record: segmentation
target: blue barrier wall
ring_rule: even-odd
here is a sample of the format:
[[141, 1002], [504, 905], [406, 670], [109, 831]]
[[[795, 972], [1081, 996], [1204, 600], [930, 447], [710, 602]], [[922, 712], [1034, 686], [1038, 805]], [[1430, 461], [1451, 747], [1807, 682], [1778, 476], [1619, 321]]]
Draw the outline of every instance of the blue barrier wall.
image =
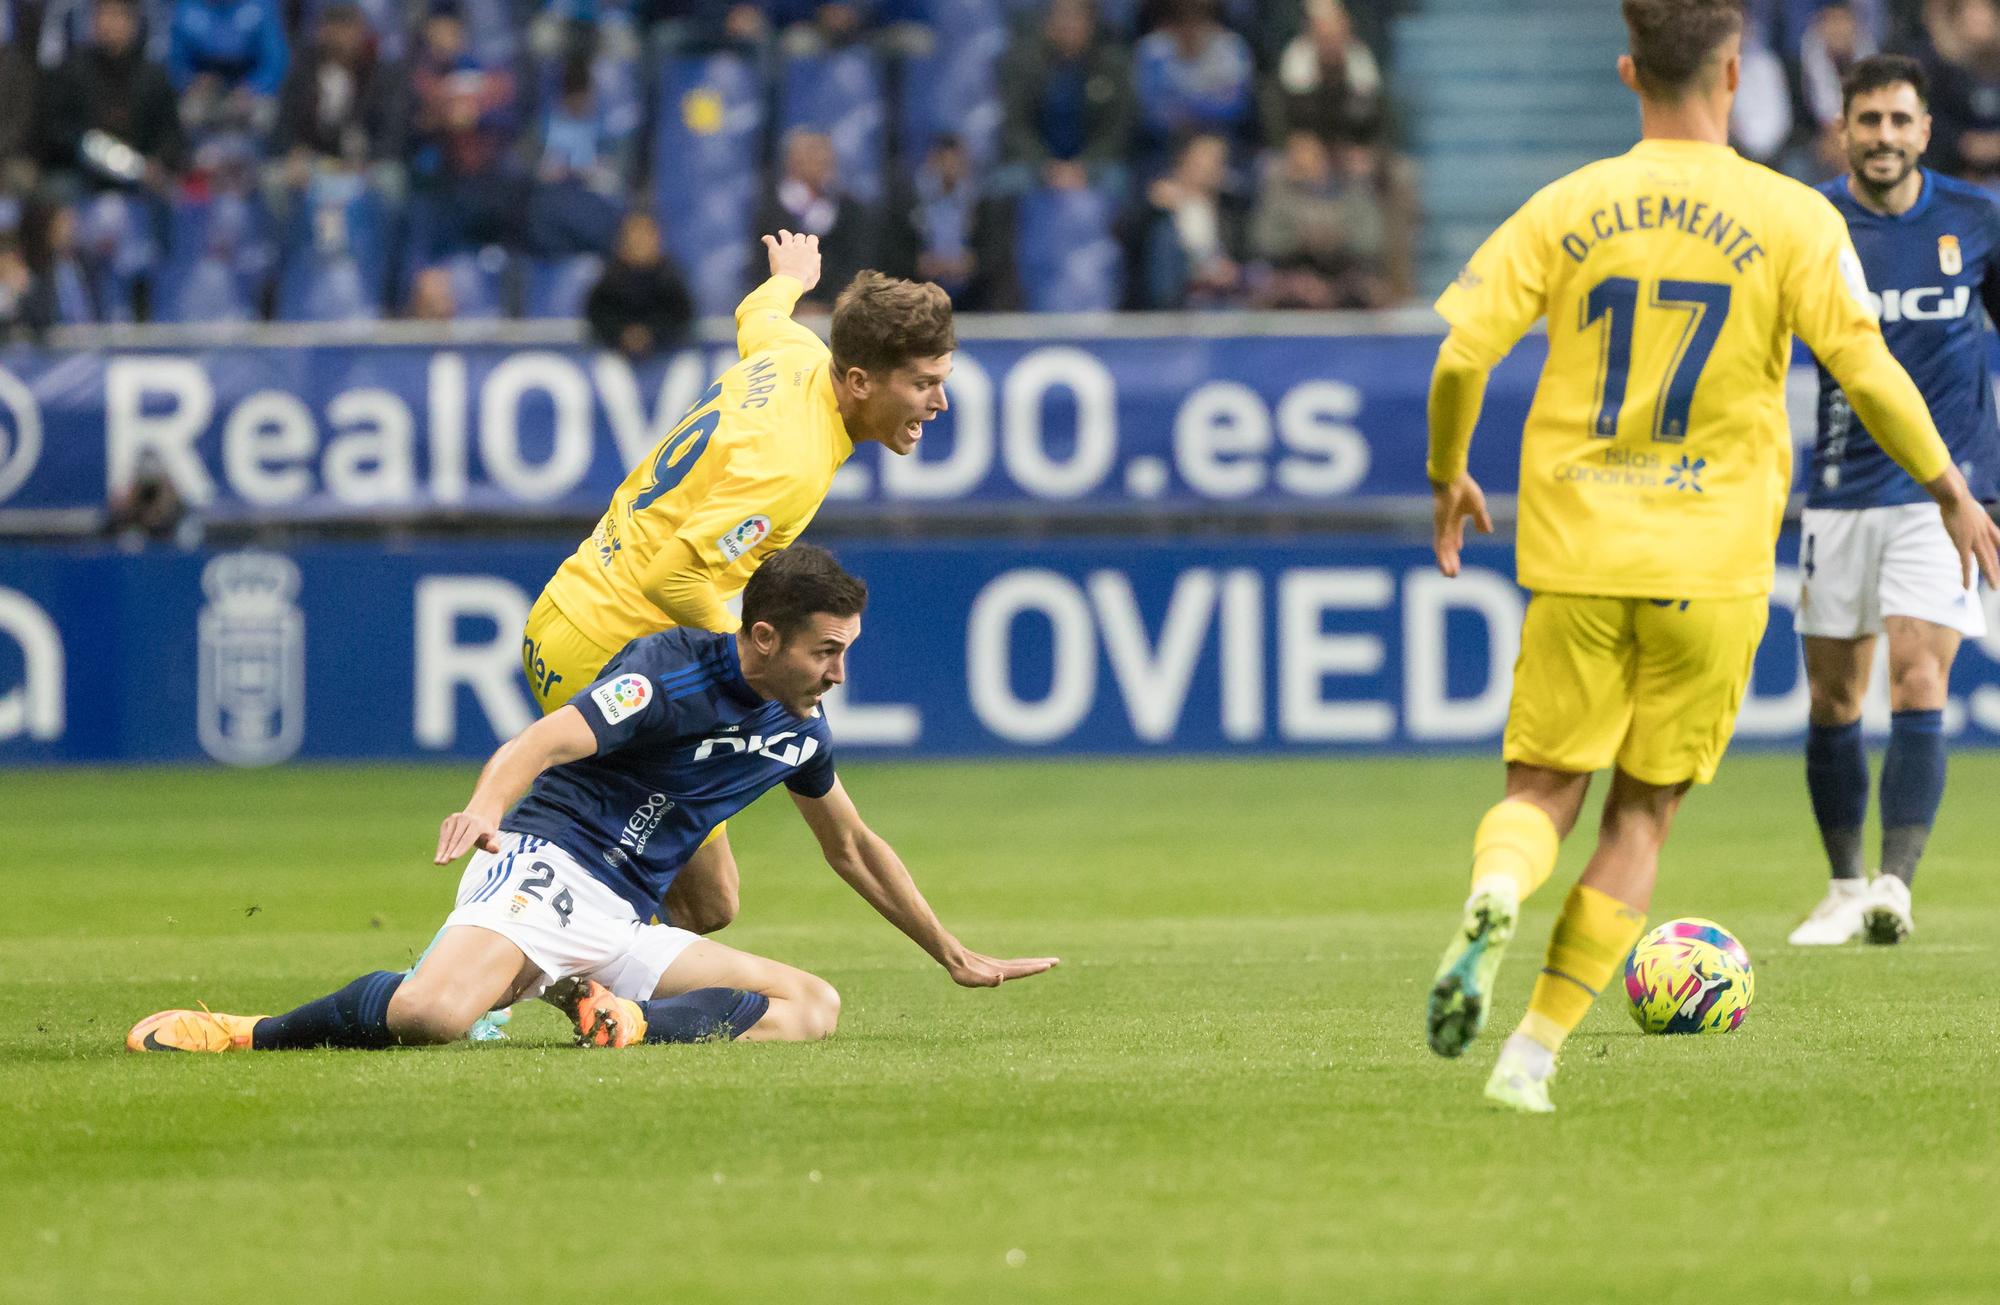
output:
[[[1499, 738], [1523, 601], [1505, 548], [1476, 544], [1465, 576], [1445, 582], [1423, 547], [1380, 541], [1247, 538], [1165, 546], [1085, 539], [1035, 544], [981, 542], [843, 546], [842, 559], [870, 582], [873, 595], [845, 694], [828, 708], [842, 752], [934, 756], [1490, 748]], [[286, 553], [122, 554], [31, 548], [0, 550], [0, 763], [217, 759], [244, 765], [298, 758], [478, 757], [532, 717], [517, 651], [526, 609], [567, 546], [447, 544], [386, 552], [379, 546], [315, 546]], [[1738, 741], [1794, 741], [1805, 725], [1805, 698], [1789, 614], [1798, 578], [1785, 568]], [[1948, 728], [1976, 742], [2000, 742], [2000, 638], [1967, 646], [1955, 674]]]
[[[385, 346], [281, 348], [250, 344], [203, 351], [46, 352], [21, 346], [0, 349], [0, 511], [97, 508], [142, 465], [158, 467], [199, 511], [217, 520], [330, 518], [437, 512], [598, 514], [618, 483], [736, 355], [732, 348], [686, 352], [636, 371], [618, 356], [577, 348]], [[1265, 513], [1426, 494], [1422, 458], [1426, 389], [1439, 338], [1427, 335], [1250, 337], [968, 340], [958, 352], [947, 411], [908, 459], [865, 446], [837, 480], [826, 510], [949, 515], [1066, 506], [1109, 512], [1167, 506]], [[1493, 377], [1473, 468], [1492, 493], [1512, 492], [1518, 433], [1545, 351], [1539, 337], [1527, 340]]]

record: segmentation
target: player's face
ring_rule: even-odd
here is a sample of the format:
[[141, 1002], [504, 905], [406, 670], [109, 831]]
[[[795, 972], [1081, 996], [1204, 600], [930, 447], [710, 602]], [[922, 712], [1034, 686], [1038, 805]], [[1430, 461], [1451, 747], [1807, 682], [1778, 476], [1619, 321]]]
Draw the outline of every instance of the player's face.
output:
[[944, 385], [953, 368], [953, 354], [947, 353], [935, 357], [909, 360], [879, 380], [871, 376], [871, 427], [881, 432], [881, 442], [897, 455], [912, 453], [922, 436], [922, 426], [950, 407]]
[[752, 635], [767, 633], [772, 646], [758, 677], [760, 687], [798, 717], [807, 717], [829, 689], [845, 680], [845, 653], [860, 634], [860, 616], [841, 617], [815, 612], [803, 628], [780, 640], [770, 626], [760, 625]]
[[1849, 105], [1842, 124], [1844, 142], [1853, 176], [1872, 190], [1889, 191], [1902, 183], [1916, 166], [1929, 141], [1931, 121], [1913, 87], [1905, 81], [1856, 95]]

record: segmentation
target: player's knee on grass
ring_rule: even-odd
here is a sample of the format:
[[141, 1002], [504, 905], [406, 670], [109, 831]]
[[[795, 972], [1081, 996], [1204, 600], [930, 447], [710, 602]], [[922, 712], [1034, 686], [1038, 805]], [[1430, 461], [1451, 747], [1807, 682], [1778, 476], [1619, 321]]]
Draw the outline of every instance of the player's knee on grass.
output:
[[489, 1005], [456, 993], [419, 985], [413, 980], [406, 981], [391, 999], [387, 1015], [388, 1024], [398, 1041], [406, 1045], [439, 1044], [452, 1042], [464, 1037]]
[[829, 1037], [836, 1030], [840, 1013], [840, 996], [833, 986], [817, 976], [801, 973], [799, 980], [780, 993], [767, 994], [772, 997], [771, 1008], [764, 1021], [767, 1036], [776, 1040], [801, 1041], [818, 1041]]

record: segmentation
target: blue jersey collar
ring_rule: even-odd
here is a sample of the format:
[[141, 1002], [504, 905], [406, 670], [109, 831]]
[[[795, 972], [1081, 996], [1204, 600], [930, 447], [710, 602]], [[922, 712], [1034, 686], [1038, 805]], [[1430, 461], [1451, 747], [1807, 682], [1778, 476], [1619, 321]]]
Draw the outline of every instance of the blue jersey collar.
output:
[[762, 704], [765, 700], [743, 679], [737, 636], [732, 634], [724, 636], [721, 652], [722, 666], [721, 689], [731, 697], [748, 706]]
[[1918, 200], [1903, 214], [1885, 214], [1863, 204], [1855, 197], [1851, 188], [1851, 174], [1842, 177], [1839, 183], [1841, 195], [1854, 210], [1866, 218], [1887, 223], [1906, 223], [1918, 219], [1927, 211], [1936, 190], [1935, 178], [1929, 169], [1919, 167], [1917, 171], [1922, 182]]

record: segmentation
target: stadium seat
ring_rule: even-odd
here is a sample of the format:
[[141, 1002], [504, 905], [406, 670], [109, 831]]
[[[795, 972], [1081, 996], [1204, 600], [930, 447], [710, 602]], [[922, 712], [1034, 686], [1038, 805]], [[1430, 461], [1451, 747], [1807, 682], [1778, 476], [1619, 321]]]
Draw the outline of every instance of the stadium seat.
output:
[[562, 260], [536, 260], [528, 267], [524, 300], [524, 317], [540, 319], [571, 319], [582, 317], [584, 301], [603, 271], [603, 259], [594, 255], [580, 255]]
[[905, 167], [914, 168], [936, 135], [955, 132], [965, 143], [976, 166], [986, 166], [995, 159], [1003, 114], [996, 76], [998, 62], [1007, 47], [1007, 33], [994, 0], [934, 0], [930, 10], [940, 31], [948, 34], [934, 54], [905, 60], [898, 85], [898, 128]]
[[158, 274], [154, 318], [167, 322], [236, 321], [255, 319], [268, 281], [277, 261], [277, 249], [268, 214], [256, 199], [241, 195], [222, 195], [206, 201], [178, 200], [170, 213], [167, 251]]
[[159, 259], [155, 209], [147, 202], [134, 196], [108, 191], [86, 200], [78, 209], [78, 242], [88, 268], [101, 321], [115, 323], [135, 321], [139, 286], [151, 280]]
[[445, 260], [442, 265], [450, 275], [454, 305], [458, 320], [491, 320], [506, 316], [506, 278], [509, 262], [506, 252], [494, 245], [477, 251], [457, 254]]
[[1041, 312], [1092, 312], [1116, 310], [1122, 297], [1123, 253], [1113, 231], [1114, 206], [1106, 196], [1093, 189], [1061, 190], [1044, 188], [1023, 196], [1017, 220], [1017, 258], [1023, 293], [1029, 310]]
[[740, 55], [725, 54], [667, 59], [661, 67], [653, 165], [653, 206], [671, 252], [687, 273], [700, 313], [727, 316], [747, 287], [751, 231], [760, 184], [758, 165], [765, 119], [761, 81], [754, 65]]
[[866, 46], [854, 46], [829, 53], [796, 57], [785, 62], [780, 87], [779, 132], [802, 128], [824, 132], [831, 138], [841, 187], [869, 204], [880, 200], [884, 187], [885, 123], [883, 73], [879, 56]]
[[278, 307], [281, 320], [317, 322], [349, 322], [378, 320], [381, 316], [379, 294], [352, 254], [339, 253], [328, 257], [314, 255], [290, 267], [281, 282]]

